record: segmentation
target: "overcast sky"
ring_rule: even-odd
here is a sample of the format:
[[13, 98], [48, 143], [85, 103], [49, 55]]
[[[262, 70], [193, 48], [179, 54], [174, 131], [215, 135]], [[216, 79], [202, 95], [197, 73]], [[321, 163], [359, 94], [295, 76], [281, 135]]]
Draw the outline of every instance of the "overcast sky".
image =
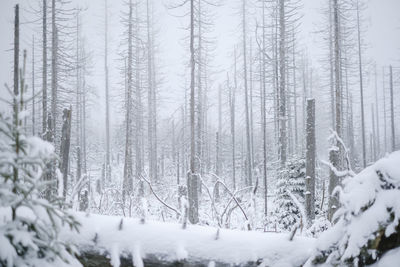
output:
[[[182, 89], [185, 83], [181, 76], [184, 72], [184, 62], [188, 56], [184, 47], [182, 38], [189, 33], [182, 29], [188, 24], [188, 19], [176, 17], [179, 11], [169, 11], [166, 5], [174, 2], [174, 0], [153, 0], [156, 5], [156, 27], [160, 30], [156, 40], [160, 46], [159, 58], [162, 68], [164, 82], [160, 90], [160, 94], [163, 101], [163, 108], [170, 114], [182, 101]], [[368, 48], [366, 54], [367, 58], [377, 61], [379, 65], [386, 65], [390, 64], [399, 65], [400, 39], [400, 0], [370, 0], [365, 14], [367, 31], [365, 37]], [[216, 80], [224, 78], [227, 69], [232, 63], [232, 47], [239, 41], [238, 28], [240, 18], [237, 12], [238, 1], [232, 0], [223, 0], [221, 6], [215, 8], [216, 17], [215, 24], [216, 49], [213, 64], [221, 74], [215, 76]], [[96, 87], [101, 98], [104, 90], [102, 57], [103, 53], [103, 17], [104, 0], [71, 0], [75, 3], [86, 6], [83, 24], [86, 39], [94, 53], [95, 69], [92, 82]], [[29, 20], [31, 16], [23, 9], [35, 4], [37, 0], [0, 0], [0, 32], [1, 36], [0, 49], [0, 80], [2, 84], [11, 82], [12, 53], [13, 17], [13, 6], [20, 2], [22, 22]], [[320, 35], [316, 34], [322, 22], [320, 9], [328, 1], [322, 0], [303, 0], [304, 7], [300, 10], [303, 14], [302, 25], [300, 29], [300, 36], [301, 44], [306, 46], [312, 57], [314, 67], [318, 67], [318, 59], [321, 55]], [[110, 11], [110, 55], [111, 83], [115, 96], [121, 86], [117, 84], [120, 79], [117, 68], [121, 66], [117, 52], [122, 30], [120, 20], [121, 12], [123, 8], [122, 0], [109, 0]], [[31, 25], [21, 25], [22, 42], [21, 49], [30, 49], [33, 31]], [[256, 19], [249, 14], [249, 21]], [[4, 89], [0, 88], [0, 93], [4, 94]]]

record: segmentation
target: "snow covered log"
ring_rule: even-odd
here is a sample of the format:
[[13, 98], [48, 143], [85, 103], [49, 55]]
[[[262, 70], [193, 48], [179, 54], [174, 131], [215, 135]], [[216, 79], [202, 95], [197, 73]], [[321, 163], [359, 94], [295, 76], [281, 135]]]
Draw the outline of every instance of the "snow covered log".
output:
[[315, 242], [313, 238], [298, 237], [289, 242], [289, 234], [268, 233], [221, 229], [203, 226], [190, 225], [184, 230], [180, 224], [149, 221], [142, 225], [140, 219], [126, 218], [79, 213], [77, 217], [82, 225], [79, 233], [72, 233], [66, 230], [62, 234], [61, 239], [75, 244], [81, 253], [80, 259], [84, 266], [143, 266], [143, 261], [145, 266], [258, 266], [261, 262], [267, 266], [300, 266], [305, 263], [311, 254]]
[[[343, 181], [343, 189], [337, 188], [341, 206], [334, 215], [333, 220], [337, 222], [332, 228], [322, 234], [316, 243], [316, 249], [306, 266], [313, 266], [321, 264], [325, 266], [366, 266], [376, 262], [377, 266], [397, 266], [400, 258], [400, 185], [400, 151], [397, 151], [378, 161], [373, 165], [365, 169], [354, 177], [349, 177]], [[384, 257], [386, 262], [392, 259], [398, 259], [386, 265], [378, 265]]]

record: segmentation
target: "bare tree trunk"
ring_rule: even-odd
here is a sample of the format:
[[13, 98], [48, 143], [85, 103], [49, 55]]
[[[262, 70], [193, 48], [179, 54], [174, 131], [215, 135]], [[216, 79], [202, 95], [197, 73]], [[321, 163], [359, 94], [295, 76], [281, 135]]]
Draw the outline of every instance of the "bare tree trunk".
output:
[[230, 107], [230, 115], [231, 127], [232, 147], [232, 175], [233, 189], [236, 190], [236, 157], [236, 143], [235, 122], [235, 97], [237, 86], [237, 80], [236, 76], [237, 72], [236, 63], [236, 50], [235, 48], [234, 55], [234, 85], [232, 89], [229, 83], [229, 76], [228, 79], [229, 99]]
[[65, 198], [67, 193], [68, 179], [68, 172], [69, 154], [70, 144], [71, 122], [71, 115], [72, 111], [70, 106], [70, 109], [64, 109], [63, 112], [63, 124], [62, 129], [61, 144], [60, 151], [61, 159], [61, 163], [60, 168], [63, 175], [63, 197]]
[[17, 98], [19, 94], [19, 47], [20, 43], [19, 32], [19, 6], [18, 3], [15, 7], [14, 29], [14, 59], [13, 78], [14, 82], [13, 87], [14, 97], [14, 101], [13, 105], [15, 118], [14, 119], [14, 123], [16, 127], [19, 123], [18, 115], [18, 102]]
[[246, 127], [246, 160], [247, 164], [246, 179], [248, 185], [252, 186], [252, 173], [253, 169], [252, 166], [251, 149], [250, 126], [249, 104], [248, 95], [248, 91], [247, 68], [247, 58], [246, 35], [246, 15], [245, 0], [242, 0], [242, 21], [243, 55], [244, 87], [245, 101], [245, 105]]
[[379, 108], [378, 110], [379, 105], [378, 90], [378, 83], [377, 72], [377, 68], [375, 64], [375, 70], [374, 74], [375, 78], [375, 104], [376, 122], [376, 147], [377, 151], [376, 152], [378, 157], [380, 157], [380, 150], [381, 152], [380, 146], [381, 142], [380, 133], [379, 114]]
[[310, 226], [315, 218], [315, 164], [316, 152], [315, 129], [315, 99], [307, 99], [307, 122], [306, 129], [307, 127], [306, 148], [306, 190], [305, 194], [306, 202], [305, 200], [307, 217]]
[[80, 111], [81, 107], [81, 102], [80, 100], [82, 92], [81, 93], [80, 64], [81, 64], [80, 59], [80, 43], [79, 41], [80, 35], [79, 9], [76, 16], [77, 19], [76, 24], [76, 81], [76, 111], [75, 109], [76, 117], [76, 148], [77, 158], [76, 182], [80, 182], [82, 170], [81, 143], [81, 116]]
[[296, 73], [296, 56], [295, 37], [295, 29], [293, 29], [293, 52], [292, 56], [293, 64], [293, 94], [294, 104], [293, 102], [294, 108], [294, 151], [296, 155], [298, 151], [298, 123], [297, 104], [297, 88], [296, 84], [297, 80]]
[[284, 0], [279, 0], [279, 24], [280, 28], [279, 55], [279, 72], [280, 76], [279, 95], [279, 101], [280, 99], [279, 108], [279, 115], [280, 127], [279, 144], [280, 148], [279, 151], [281, 167], [285, 165], [287, 157], [287, 132], [286, 103], [286, 54], [285, 56], [286, 48], [286, 39], [285, 4]]
[[267, 139], [266, 132], [266, 81], [265, 72], [266, 62], [265, 51], [266, 47], [265, 32], [266, 23], [265, 22], [265, 1], [262, 1], [262, 40], [261, 63], [260, 69], [261, 79], [260, 91], [261, 101], [261, 117], [262, 121], [261, 123], [263, 144], [262, 142], [263, 150], [263, 168], [262, 166], [263, 174], [264, 196], [264, 219], [266, 219], [268, 215], [268, 199], [267, 195], [268, 191], [267, 170], [267, 142], [266, 137]]
[[104, 32], [105, 36], [104, 45], [104, 53], [105, 53], [104, 57], [105, 79], [105, 98], [106, 112], [105, 117], [106, 129], [106, 160], [105, 164], [106, 166], [105, 170], [106, 174], [106, 179], [109, 183], [111, 180], [111, 171], [110, 138], [110, 124], [109, 91], [109, 81], [108, 58], [108, 5], [107, 7], [108, 2], [109, 1], [105, 0], [105, 11], [104, 9], [105, 15], [104, 13], [105, 19]]
[[47, 112], [48, 114], [47, 107], [47, 0], [43, 0], [43, 4], [42, 33], [42, 67], [42, 139], [43, 137], [44, 139], [47, 134]]
[[359, 69], [360, 86], [361, 116], [361, 121], [362, 141], [362, 145], [363, 165], [364, 169], [366, 166], [366, 150], [365, 129], [365, 123], [364, 106], [364, 102], [363, 81], [363, 74], [362, 65], [361, 44], [361, 37], [360, 26], [359, 3], [357, 0], [357, 31], [358, 49]]
[[132, 46], [133, 36], [132, 29], [133, 25], [132, 18], [132, 12], [133, 7], [132, 0], [130, 0], [129, 3], [128, 28], [128, 62], [127, 79], [126, 110], [126, 114], [125, 118], [126, 122], [126, 135], [125, 152], [124, 173], [123, 186], [124, 190], [123, 195], [125, 201], [125, 195], [131, 193], [133, 189], [133, 178], [132, 155], [132, 133], [131, 135], [132, 127], [132, 114], [131, 110], [132, 106], [132, 80], [133, 72], [132, 74], [133, 55]]
[[383, 105], [384, 123], [384, 145], [385, 143], [384, 149], [385, 154], [388, 150], [387, 145], [388, 147], [387, 132], [387, 125], [386, 100], [385, 83], [385, 70], [383, 66], [382, 71], [382, 81], [383, 101]]
[[371, 154], [372, 162], [375, 162], [377, 159], [377, 155], [376, 140], [375, 123], [375, 116], [374, 107], [372, 103], [371, 106], [371, 113], [372, 131], [372, 147], [373, 153]]
[[52, 90], [51, 108], [52, 120], [52, 136], [53, 134], [52, 140], [55, 145], [57, 139], [55, 134], [57, 130], [57, 107], [58, 101], [57, 96], [58, 92], [58, 73], [57, 75], [58, 70], [57, 66], [58, 62], [58, 35], [56, 23], [56, 1], [52, 0], [52, 22], [51, 20], [52, 26], [52, 60], [51, 64], [52, 70], [51, 84]]
[[392, 66], [390, 66], [390, 97], [391, 121], [391, 147], [392, 145], [391, 150], [392, 152], [396, 150], [395, 139], [395, 133], [394, 114], [394, 103], [393, 84], [393, 75]]
[[35, 118], [36, 114], [35, 105], [35, 48], [34, 41], [35, 43], [34, 36], [32, 36], [32, 134], [34, 137], [35, 133]]
[[330, 98], [331, 116], [331, 120], [332, 126], [331, 124], [332, 129], [335, 129], [335, 104], [334, 83], [334, 62], [333, 41], [333, 18], [332, 13], [333, 15], [332, 8], [332, 0], [328, 0], [329, 10], [329, 51], [330, 71], [330, 92], [331, 96]]
[[190, 60], [191, 70], [190, 95], [190, 132], [191, 136], [190, 171], [188, 174], [188, 179], [187, 183], [188, 189], [189, 213], [189, 220], [192, 224], [196, 224], [199, 220], [198, 215], [198, 179], [195, 160], [196, 153], [195, 146], [195, 62], [194, 39], [194, 0], [190, 0], [190, 52], [191, 56]]
[[[220, 156], [221, 150], [221, 145], [222, 125], [222, 89], [223, 88], [219, 87], [218, 94], [218, 130], [216, 134], [216, 172], [217, 176], [220, 176], [221, 166], [221, 154]], [[218, 183], [215, 187], [215, 196], [216, 200], [218, 200], [220, 196], [219, 189], [219, 185]]]
[[[198, 66], [197, 73], [197, 130], [196, 143], [197, 147], [196, 148], [197, 168], [199, 173], [202, 174], [203, 168], [203, 157], [202, 153], [203, 143], [202, 136], [203, 138], [203, 119], [202, 90], [203, 90], [202, 85], [202, 66], [203, 62], [202, 53], [203, 48], [202, 45], [202, 21], [201, 14], [202, 16], [201, 10], [202, 6], [201, 5], [202, 0], [199, 0], [198, 3], [197, 13], [198, 33], [197, 32], [198, 38], [198, 44], [197, 51], [198, 57], [196, 61]], [[201, 183], [199, 187], [201, 188]]]
[[[335, 83], [335, 87], [336, 109], [335, 113], [336, 117], [335, 122], [337, 136], [341, 137], [342, 133], [341, 108], [341, 92], [340, 69], [340, 43], [339, 20], [339, 11], [338, 0], [333, 0], [333, 8], [334, 30], [334, 47]], [[333, 215], [339, 205], [338, 197], [337, 194], [333, 195], [332, 192], [339, 182], [335, 172], [332, 170], [330, 171], [329, 192], [329, 204], [328, 219], [332, 220]], [[335, 143], [334, 145], [337, 149], [331, 148], [329, 158], [334, 167], [339, 171], [341, 167], [341, 149], [338, 141], [334, 139]]]

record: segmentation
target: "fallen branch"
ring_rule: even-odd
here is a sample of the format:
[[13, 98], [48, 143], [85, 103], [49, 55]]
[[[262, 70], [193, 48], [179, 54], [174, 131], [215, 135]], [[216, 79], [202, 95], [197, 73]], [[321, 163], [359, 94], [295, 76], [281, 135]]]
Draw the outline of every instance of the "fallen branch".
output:
[[155, 192], [150, 182], [151, 181], [149, 181], [142, 175], [141, 174], [141, 179], [142, 179], [148, 184], [151, 191], [158, 201], [168, 208], [169, 209], [173, 211], [179, 216], [181, 216], [181, 212], [180, 212], [176, 209], [164, 202]]

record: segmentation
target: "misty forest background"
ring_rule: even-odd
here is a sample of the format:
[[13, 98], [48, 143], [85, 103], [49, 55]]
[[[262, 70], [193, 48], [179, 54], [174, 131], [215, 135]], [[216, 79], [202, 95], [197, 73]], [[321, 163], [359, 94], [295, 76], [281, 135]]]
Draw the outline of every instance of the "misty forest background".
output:
[[[193, 0], [179, 1], [124, 0], [118, 11], [109, 12], [115, 1], [94, 1], [89, 5], [67, 0], [21, 1], [19, 7], [7, 11], [13, 14], [13, 24], [6, 25], [9, 33], [16, 37], [7, 54], [14, 55], [13, 63], [7, 66], [8, 84], [21, 89], [21, 108], [25, 116], [21, 123], [24, 134], [37, 136], [53, 144], [59, 160], [53, 163], [60, 169], [50, 167], [45, 179], [55, 182], [42, 192], [44, 197], [50, 199], [60, 187], [64, 198], [74, 209], [99, 214], [149, 218], [164, 221], [175, 221], [183, 216], [191, 223], [229, 228], [288, 231], [305, 222], [300, 207], [304, 204], [309, 227], [314, 223], [314, 234], [326, 229], [339, 204], [334, 189], [342, 178], [357, 173], [386, 154], [400, 148], [400, 82], [399, 53], [391, 55], [392, 65], [379, 64], [368, 52], [370, 45], [365, 37], [370, 25], [367, 15], [368, 1], [356, 0], [324, 0], [318, 10], [313, 29], [308, 29], [313, 45], [305, 37], [303, 26], [304, 4], [302, 0], [218, 1]], [[159, 39], [162, 28], [158, 19], [160, 10], [179, 21], [182, 38], [176, 36], [178, 49], [184, 56], [178, 69], [172, 69], [180, 78], [169, 76], [171, 72], [163, 55], [168, 55], [168, 50]], [[217, 43], [223, 42], [216, 32], [217, 10], [228, 7], [234, 19], [224, 22], [234, 24], [236, 30], [226, 42], [225, 61], [221, 63]], [[93, 20], [92, 5], [96, 5], [96, 29], [87, 27], [88, 18]], [[2, 99], [10, 99], [6, 89], [2, 88]], [[12, 112], [12, 108], [2, 102], [2, 109]], [[318, 46], [320, 52], [318, 58], [311, 50]], [[90, 37], [94, 29], [100, 38], [94, 39]]]

